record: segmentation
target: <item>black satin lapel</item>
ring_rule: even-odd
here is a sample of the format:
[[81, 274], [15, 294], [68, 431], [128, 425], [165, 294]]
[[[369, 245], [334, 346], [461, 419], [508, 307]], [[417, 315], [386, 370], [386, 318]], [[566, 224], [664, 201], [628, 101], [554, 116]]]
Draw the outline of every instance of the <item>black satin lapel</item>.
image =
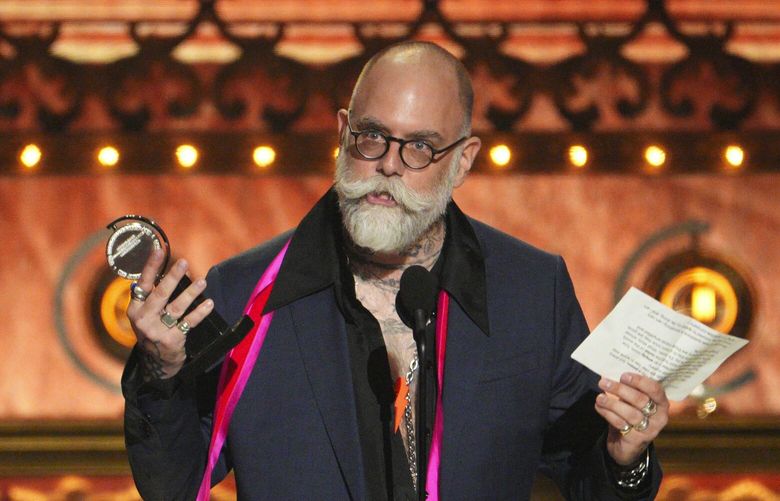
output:
[[290, 309], [295, 330], [308, 378], [335, 454], [352, 499], [363, 499], [365, 491], [362, 456], [359, 438], [353, 384], [351, 377], [349, 354], [346, 338], [346, 329], [331, 287], [301, 299], [290, 305]]
[[470, 319], [481, 329], [484, 334], [489, 336], [489, 325], [487, 311], [487, 295], [486, 276], [483, 251], [480, 247], [479, 242], [467, 217], [463, 214], [455, 203], [451, 202], [448, 208], [447, 219], [448, 230], [444, 245], [443, 254], [444, 258], [441, 282], [441, 287], [447, 290], [458, 302]]
[[469, 453], [462, 444], [464, 429], [473, 417], [479, 415], [480, 409], [475, 409], [474, 398], [476, 389], [475, 380], [483, 365], [484, 345], [489, 339], [456, 302], [451, 297], [449, 307], [448, 332], [447, 337], [443, 394], [444, 416], [444, 424], [442, 454], [442, 475], [448, 470], [448, 466], [457, 462], [457, 456]]
[[339, 263], [337, 248], [341, 233], [340, 218], [335, 193], [331, 188], [303, 219], [293, 233], [276, 281], [263, 312], [274, 311], [298, 299], [323, 289], [334, 282]]

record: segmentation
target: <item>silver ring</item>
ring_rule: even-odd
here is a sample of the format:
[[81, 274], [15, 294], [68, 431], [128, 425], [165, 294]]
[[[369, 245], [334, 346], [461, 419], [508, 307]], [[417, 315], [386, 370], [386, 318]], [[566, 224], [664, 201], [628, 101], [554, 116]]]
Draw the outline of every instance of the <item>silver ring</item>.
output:
[[144, 302], [148, 297], [149, 293], [140, 287], [137, 282], [133, 282], [130, 287], [130, 291], [131, 293], [132, 299], [136, 300], [140, 302]]
[[623, 437], [624, 436], [628, 435], [631, 432], [633, 428], [631, 425], [627, 424], [622, 427], [619, 430], [619, 431]]
[[641, 410], [642, 414], [647, 417], [654, 415], [657, 411], [657, 405], [651, 398], [647, 403]]
[[178, 319], [170, 315], [167, 311], [163, 310], [163, 311], [160, 317], [161, 322], [168, 328], [171, 328], [177, 325], [178, 321]]
[[177, 324], [177, 328], [185, 335], [188, 333], [191, 328], [190, 324], [185, 320], [183, 320]]
[[644, 416], [642, 420], [638, 423], [635, 425], [633, 425], [633, 428], [640, 432], [645, 430], [648, 428], [649, 424], [649, 418], [648, 416]]

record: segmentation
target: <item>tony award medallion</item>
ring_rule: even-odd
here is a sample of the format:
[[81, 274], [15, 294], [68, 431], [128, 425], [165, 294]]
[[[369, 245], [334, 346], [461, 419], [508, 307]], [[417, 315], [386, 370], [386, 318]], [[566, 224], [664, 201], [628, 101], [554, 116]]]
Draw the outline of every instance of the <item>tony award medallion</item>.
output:
[[[170, 258], [170, 245], [167, 237], [161, 227], [149, 218], [135, 215], [126, 215], [111, 222], [108, 227], [112, 232], [106, 245], [106, 255], [109, 266], [119, 277], [131, 280], [139, 280], [146, 263], [154, 250], [163, 249], [166, 256], [155, 280], [155, 286], [166, 272]], [[242, 317], [232, 328], [226, 322], [216, 311], [213, 311], [196, 326], [187, 331], [185, 345], [187, 360], [175, 379], [192, 379], [205, 371], [221, 360], [249, 331], [253, 325], [253, 321], [247, 316]], [[190, 278], [185, 275], [178, 283], [168, 302], [172, 301], [191, 284]], [[196, 297], [181, 317], [182, 319], [207, 298], [201, 294]]]
[[128, 215], [111, 222], [107, 227], [113, 231], [107, 243], [106, 251], [108, 263], [112, 270], [120, 277], [132, 280], [138, 280], [145, 264], [153, 251], [162, 247], [165, 251], [165, 260], [161, 269], [165, 270], [170, 256], [170, 249], [167, 237], [161, 228], [153, 220], [140, 216]]

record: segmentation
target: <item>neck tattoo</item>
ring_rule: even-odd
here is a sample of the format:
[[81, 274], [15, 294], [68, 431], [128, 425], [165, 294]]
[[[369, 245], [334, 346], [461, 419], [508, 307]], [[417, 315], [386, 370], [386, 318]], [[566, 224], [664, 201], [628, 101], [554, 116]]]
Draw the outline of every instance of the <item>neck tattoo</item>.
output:
[[445, 233], [445, 225], [443, 220], [440, 220], [433, 225], [409, 248], [398, 253], [380, 253], [358, 247], [347, 239], [346, 250], [351, 270], [356, 279], [374, 283], [383, 288], [395, 282], [396, 292], [401, 275], [405, 269], [413, 265], [420, 265], [430, 270], [438, 259], [443, 245]]

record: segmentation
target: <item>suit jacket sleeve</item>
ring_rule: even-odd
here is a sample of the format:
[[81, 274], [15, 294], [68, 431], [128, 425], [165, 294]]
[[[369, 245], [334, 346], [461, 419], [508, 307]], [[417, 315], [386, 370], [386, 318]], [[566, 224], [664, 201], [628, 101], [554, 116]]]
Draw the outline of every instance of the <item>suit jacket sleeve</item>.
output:
[[572, 283], [563, 260], [558, 258], [555, 289], [555, 349], [556, 363], [543, 450], [542, 471], [553, 479], [567, 499], [586, 500], [598, 499], [603, 500], [650, 500], [654, 498], [661, 480], [661, 468], [651, 446], [651, 462], [650, 477], [644, 488], [635, 492], [619, 488], [610, 474], [604, 438], [607, 430], [606, 422], [595, 412], [594, 405], [595, 398], [599, 391], [597, 384], [598, 376], [571, 358], [571, 354], [588, 334], [589, 330], [574, 291]]
[[[211, 420], [214, 404], [216, 383], [220, 366], [215, 367], [193, 384], [180, 384], [169, 396], [142, 382], [139, 347], [135, 347], [128, 361], [122, 379], [122, 388], [125, 399], [124, 432], [129, 461], [136, 485], [142, 498], [146, 500], [188, 500], [195, 499], [204, 470], [211, 432]], [[218, 271], [212, 268], [207, 277], [208, 288], [206, 295], [214, 300], [217, 311], [221, 310], [221, 300]], [[212, 485], [225, 477], [229, 468], [224, 450], [212, 474]]]

